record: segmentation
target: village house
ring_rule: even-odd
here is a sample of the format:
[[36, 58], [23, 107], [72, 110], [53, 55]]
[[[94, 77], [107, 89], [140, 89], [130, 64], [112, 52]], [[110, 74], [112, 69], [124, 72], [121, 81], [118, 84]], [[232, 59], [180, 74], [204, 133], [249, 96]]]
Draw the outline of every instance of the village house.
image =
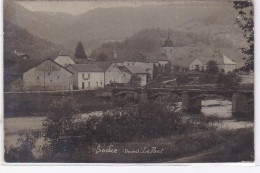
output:
[[212, 60], [216, 62], [219, 69], [221, 69], [226, 73], [234, 71], [236, 68], [236, 63], [232, 60], [223, 54], [219, 53], [218, 54], [214, 54], [210, 57], [202, 57], [196, 58], [190, 63], [189, 68], [190, 70], [194, 70], [201, 71], [207, 70], [207, 63]]
[[[130, 75], [131, 72], [131, 77], [135, 76], [137, 78], [140, 80], [139, 83], [140, 86], [145, 86], [147, 83], [147, 77], [149, 73], [150, 72], [148, 72], [142, 68], [141, 67], [129, 66], [124, 66], [127, 70]], [[122, 66], [121, 68], [123, 68]]]
[[167, 56], [166, 54], [162, 53], [161, 53], [157, 56], [158, 58], [157, 62], [158, 60], [158, 64], [161, 64], [159, 65], [164, 66], [170, 63], [170, 61]]
[[121, 67], [120, 69], [114, 62], [102, 62], [98, 63], [94, 63], [96, 64], [101, 68], [102, 68], [104, 72], [105, 82], [104, 81], [105, 86], [113, 83], [124, 84], [128, 83], [131, 77], [132, 76], [128, 73], [124, 71], [123, 72]]
[[132, 72], [124, 66], [118, 66], [118, 67], [121, 71], [123, 75], [122, 79], [122, 83], [126, 84], [125, 85], [129, 83], [131, 79], [132, 75]]
[[101, 68], [96, 64], [71, 64], [66, 68], [69, 70], [73, 73], [73, 89], [80, 90], [91, 90], [100, 88], [104, 88], [105, 83], [105, 79], [104, 70]]
[[56, 62], [51, 59], [47, 59], [45, 60], [40, 62], [35, 65], [22, 73], [21, 77], [17, 79], [11, 83], [11, 91], [46, 91], [67, 90], [72, 90], [72, 72], [71, 72]]
[[131, 67], [138, 67], [135, 69], [140, 69], [147, 74], [149, 74], [149, 78], [153, 79], [153, 67], [155, 63], [154, 61], [146, 56], [145, 56], [141, 53], [137, 53], [135, 54], [131, 57], [131, 58], [127, 60], [122, 63], [117, 64], [118, 66], [122, 66], [122, 65], [126, 67], [126, 68]]
[[73, 60], [69, 54], [64, 52], [64, 51], [61, 50], [58, 54], [59, 55], [55, 54], [52, 58], [53, 60], [59, 64], [64, 67], [66, 67], [70, 64], [75, 64], [74, 60]]

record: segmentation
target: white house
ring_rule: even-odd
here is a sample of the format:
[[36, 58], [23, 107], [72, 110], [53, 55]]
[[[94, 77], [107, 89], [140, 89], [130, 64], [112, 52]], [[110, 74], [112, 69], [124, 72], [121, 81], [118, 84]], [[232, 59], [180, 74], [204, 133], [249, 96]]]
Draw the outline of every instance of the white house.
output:
[[123, 66], [128, 67], [126, 68], [131, 67], [137, 67], [139, 69], [143, 69], [141, 70], [147, 73], [145, 74], [149, 74], [152, 80], [153, 76], [153, 67], [155, 63], [154, 62], [154, 61], [146, 56], [145, 56], [141, 53], [137, 53], [135, 54], [129, 59], [124, 62], [123, 61]]
[[210, 57], [202, 57], [196, 58], [190, 63], [189, 68], [190, 70], [194, 70], [203, 71], [207, 69], [207, 63], [210, 61], [215, 61], [217, 64], [218, 68], [224, 70], [225, 73], [231, 72], [235, 70], [236, 68], [236, 63], [225, 55], [220, 53], [218, 54], [214, 54]]
[[131, 75], [129, 78], [129, 74], [124, 71], [120, 68], [113, 62], [101, 62], [99, 63], [94, 63], [96, 64], [101, 68], [103, 69], [105, 77], [105, 85], [107, 85], [113, 83], [121, 83], [125, 84], [128, 83], [131, 77]]
[[70, 64], [75, 64], [75, 63], [71, 57], [66, 53], [64, 51], [60, 51], [57, 57], [56, 55], [53, 59], [53, 60], [59, 64], [64, 67], [66, 67]]
[[200, 59], [202, 58], [197, 58], [195, 59], [190, 63], [189, 68], [191, 70], [195, 70], [202, 71], [206, 70], [204, 68], [205, 65], [204, 62], [208, 63], [206, 62], [208, 61], [204, 61]]
[[15, 80], [11, 85], [11, 90], [14, 91], [45, 91], [66, 90], [72, 90], [72, 86], [73, 82], [72, 77], [72, 72], [66, 69], [51, 59], [47, 59], [45, 60], [40, 62], [34, 65], [34, 66], [23, 72], [21, 78]]
[[140, 79], [140, 86], [145, 86], [147, 82], [147, 76], [149, 73], [145, 70], [143, 68], [132, 66], [125, 66], [125, 68], [127, 68], [133, 77], [134, 74], [136, 77]]
[[96, 64], [71, 64], [66, 68], [69, 70], [72, 72], [73, 72], [73, 87], [74, 89], [83, 90], [90, 90], [100, 88], [104, 88], [105, 82], [105, 77], [103, 69], [101, 68]]

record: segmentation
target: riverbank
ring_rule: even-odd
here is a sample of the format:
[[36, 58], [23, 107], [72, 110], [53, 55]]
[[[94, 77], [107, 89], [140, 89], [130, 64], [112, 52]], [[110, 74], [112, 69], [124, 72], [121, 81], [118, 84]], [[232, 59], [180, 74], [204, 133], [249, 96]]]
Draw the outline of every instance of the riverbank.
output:
[[[244, 128], [252, 128], [255, 124], [251, 121], [239, 121], [235, 119], [232, 118], [231, 109], [231, 102], [227, 100], [215, 99], [216, 100], [211, 99], [209, 100], [203, 100], [202, 103], [202, 114], [206, 116], [211, 116], [213, 115], [218, 117], [222, 120], [218, 123], [215, 124], [217, 125], [219, 129], [223, 129], [234, 130]], [[4, 119], [5, 141], [5, 146], [8, 147], [13, 146], [17, 146], [17, 139], [19, 138], [20, 134], [24, 134], [26, 131], [33, 130], [39, 131], [42, 130], [42, 122], [44, 121], [45, 117], [45, 116], [38, 117], [36, 116], [34, 117], [22, 117], [8, 118], [8, 117]], [[94, 112], [80, 114], [82, 119], [86, 118], [89, 116], [100, 116], [102, 113], [102, 111], [92, 111]], [[177, 106], [181, 107], [181, 103]]]
[[18, 117], [45, 116], [49, 108], [54, 101], [58, 101], [65, 97], [72, 97], [78, 104], [82, 113], [90, 112], [95, 111], [101, 111], [105, 109], [108, 102], [109, 102], [107, 99], [95, 96], [95, 91], [81, 91], [81, 92], [47, 93], [42, 92], [40, 93], [4, 93], [4, 118]]

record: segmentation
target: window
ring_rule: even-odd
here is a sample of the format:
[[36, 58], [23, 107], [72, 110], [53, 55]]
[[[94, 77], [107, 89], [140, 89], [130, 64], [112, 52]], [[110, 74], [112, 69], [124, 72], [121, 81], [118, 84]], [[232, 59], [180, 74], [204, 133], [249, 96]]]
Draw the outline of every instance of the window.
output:
[[82, 78], [84, 78], [84, 74], [82, 74]]
[[57, 79], [59, 79], [59, 76], [57, 76]]
[[98, 82], [96, 82], [97, 86], [98, 88]]
[[88, 82], [88, 88], [90, 88], [90, 82]]
[[38, 81], [39, 80], [39, 76], [37, 76]]
[[50, 77], [50, 72], [48, 74]]
[[127, 63], [128, 66], [131, 64]]
[[124, 75], [125, 77], [125, 72]]
[[84, 89], [84, 82], [82, 82], [82, 89]]
[[52, 83], [52, 80], [50, 80], [50, 83]]
[[102, 86], [102, 82], [100, 82], [101, 87]]
[[88, 74], [88, 80], [90, 78], [90, 74]]

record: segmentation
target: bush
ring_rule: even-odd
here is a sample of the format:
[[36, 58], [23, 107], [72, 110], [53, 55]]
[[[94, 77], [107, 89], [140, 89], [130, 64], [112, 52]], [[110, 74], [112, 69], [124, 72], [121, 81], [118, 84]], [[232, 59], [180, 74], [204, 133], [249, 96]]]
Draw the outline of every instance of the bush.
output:
[[36, 159], [33, 153], [34, 148], [35, 150], [35, 145], [36, 141], [39, 137], [39, 133], [37, 132], [36, 132], [31, 131], [24, 135], [26, 136], [21, 136], [18, 140], [18, 145], [16, 148], [12, 147], [8, 149], [6, 147], [5, 150], [5, 161], [8, 162], [32, 162], [36, 161]]
[[75, 128], [73, 124], [75, 117], [79, 111], [78, 103], [76, 103], [74, 99], [71, 97], [65, 97], [59, 101], [54, 101], [49, 109], [46, 120], [43, 123], [43, 134], [44, 140], [48, 142], [49, 143], [45, 145], [47, 146], [43, 146], [43, 152], [48, 159], [52, 158], [53, 159], [54, 158], [53, 154], [56, 155], [62, 155], [63, 159], [69, 158], [70, 154], [75, 152], [75, 148], [77, 140], [78, 132]]
[[[216, 121], [215, 117], [205, 117], [201, 115], [190, 115], [175, 111], [172, 107], [176, 107], [175, 104], [178, 98], [166, 95], [149, 102], [136, 104], [127, 102], [112, 109], [104, 112], [102, 116], [91, 116], [83, 120], [79, 120], [77, 115], [78, 111], [78, 105], [71, 97], [66, 97], [58, 102], [54, 102], [51, 107], [46, 120], [43, 124], [44, 128], [43, 133], [43, 137], [47, 143], [42, 146], [42, 158], [36, 159], [33, 155], [32, 151], [35, 144], [35, 140], [29, 136], [18, 148], [6, 151], [6, 161], [35, 161], [58, 162], [95, 162], [92, 148], [98, 144], [124, 143], [134, 141], [144, 141], [157, 138], [175, 136], [187, 136], [207, 132], [214, 134], [214, 137], [204, 141], [214, 143], [219, 138], [216, 138], [217, 133], [216, 128], [212, 123]], [[184, 143], [188, 141], [185, 139]], [[196, 151], [200, 149], [198, 147]]]
[[222, 72], [220, 72], [217, 77], [216, 81], [217, 85], [217, 87], [223, 89], [221, 88], [228, 89], [238, 89], [240, 86], [241, 78], [234, 72], [230, 72], [226, 74]]
[[206, 72], [209, 74], [214, 75], [218, 74], [219, 70], [218, 66], [217, 65], [216, 61], [210, 60], [209, 62], [208, 60]]

